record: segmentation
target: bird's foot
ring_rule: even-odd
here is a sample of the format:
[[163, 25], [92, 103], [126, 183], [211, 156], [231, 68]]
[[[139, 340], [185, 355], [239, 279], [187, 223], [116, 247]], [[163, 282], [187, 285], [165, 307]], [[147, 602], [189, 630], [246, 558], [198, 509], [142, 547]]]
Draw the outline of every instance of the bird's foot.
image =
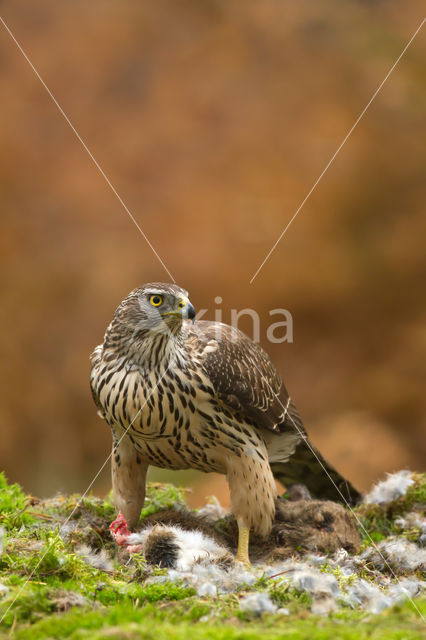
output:
[[249, 549], [249, 538], [250, 528], [239, 525], [239, 529], [238, 544], [237, 552], [235, 560], [242, 563], [246, 566], [250, 566], [251, 564], [248, 551]]
[[121, 546], [128, 544], [127, 540], [131, 533], [128, 528], [126, 519], [122, 513], [119, 513], [117, 517], [110, 525], [110, 531], [112, 536], [118, 545]]
[[132, 534], [128, 528], [125, 516], [120, 512], [117, 517], [110, 525], [110, 532], [117, 545], [122, 546], [126, 546], [126, 549], [129, 554], [139, 552], [143, 549], [143, 545], [135, 541], [139, 539], [137, 534]]
[[251, 562], [249, 558], [248, 554], [245, 555], [237, 552], [235, 559], [236, 562], [240, 562], [247, 567], [251, 566]]

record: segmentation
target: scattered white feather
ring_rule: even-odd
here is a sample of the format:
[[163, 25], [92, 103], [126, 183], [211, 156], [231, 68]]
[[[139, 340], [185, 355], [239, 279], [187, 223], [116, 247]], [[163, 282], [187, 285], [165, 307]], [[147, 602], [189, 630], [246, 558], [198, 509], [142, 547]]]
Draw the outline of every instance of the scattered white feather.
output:
[[305, 591], [315, 598], [333, 597], [337, 597], [339, 593], [339, 585], [334, 575], [322, 572], [315, 568], [304, 562], [299, 562], [289, 561], [280, 566], [280, 570], [284, 572], [282, 579], [290, 581], [295, 588], [301, 591]]
[[78, 527], [78, 521], [76, 520], [71, 520], [69, 521], [64, 523], [60, 526], [59, 531], [60, 535], [64, 538], [65, 538], [73, 533]]
[[325, 596], [323, 597], [319, 597], [314, 599], [311, 606], [311, 610], [314, 615], [327, 615], [332, 612], [336, 611], [338, 609], [338, 605], [336, 601], [333, 597], [329, 596]]
[[420, 546], [425, 547], [426, 545], [426, 518], [416, 512], [411, 512], [407, 514], [406, 513], [405, 517], [400, 516], [396, 518], [395, 523], [396, 526], [403, 531], [409, 531], [414, 532], [418, 530], [419, 531], [417, 542]]
[[418, 528], [422, 533], [426, 533], [426, 518], [422, 517], [419, 513], [415, 512], [410, 512], [404, 517], [400, 516], [396, 518], [395, 523], [397, 526], [403, 530], [406, 530], [414, 528]]
[[371, 504], [373, 503], [382, 505], [390, 503], [405, 495], [408, 488], [414, 484], [413, 473], [407, 470], [402, 470], [392, 474], [388, 474], [386, 479], [376, 484], [368, 494], [364, 498], [364, 503]]
[[347, 594], [342, 596], [342, 600], [354, 607], [360, 607], [372, 613], [379, 613], [386, 608], [390, 607], [392, 604], [392, 599], [383, 592], [379, 587], [363, 579], [359, 579], [355, 584], [349, 586]]
[[200, 581], [208, 579], [216, 585], [219, 593], [231, 593], [243, 586], [252, 586], [256, 580], [262, 573], [261, 568], [246, 569], [240, 565], [236, 564], [228, 570], [217, 565], [207, 564], [194, 565], [192, 575], [195, 580]]
[[[309, 562], [311, 564], [315, 566], [320, 567], [328, 560], [328, 555], [326, 554], [314, 553], [312, 554], [308, 554], [305, 556], [305, 560]], [[342, 551], [344, 551], [343, 548]]]
[[185, 584], [194, 588], [199, 595], [206, 595], [206, 592], [203, 593], [203, 585], [209, 585], [204, 588], [213, 593], [213, 586], [216, 590], [216, 594], [224, 594], [233, 593], [242, 586], [246, 588], [253, 586], [257, 579], [261, 577], [264, 572], [262, 567], [253, 567], [248, 570], [243, 567], [240, 563], [236, 563], [228, 569], [211, 562], [206, 561], [194, 564], [190, 571], [181, 571], [174, 569], [167, 569], [167, 575], [153, 576], [147, 580], [150, 583], [159, 583], [181, 581]]
[[396, 583], [394, 583], [389, 586], [388, 593], [392, 600], [396, 603], [404, 600], [408, 598], [413, 598], [419, 596], [424, 590], [426, 586], [426, 582], [415, 579], [403, 578]]
[[426, 566], [426, 549], [419, 548], [416, 544], [401, 537], [391, 537], [381, 542], [373, 547], [369, 547], [361, 556], [362, 559], [380, 570], [391, 568], [394, 573], [403, 573], [408, 571], [413, 572]]
[[226, 515], [227, 511], [222, 507], [219, 501], [216, 497], [212, 496], [209, 503], [204, 506], [197, 511], [197, 514], [202, 517], [209, 521], [213, 521], [214, 522], [222, 518]]
[[[309, 593], [313, 600], [311, 609], [314, 614], [319, 615], [325, 615], [339, 608], [336, 601], [340, 594], [339, 585], [334, 575], [322, 572], [317, 569], [315, 565], [324, 563], [326, 556], [310, 556], [307, 562], [297, 562], [291, 560], [281, 563], [279, 567], [268, 567], [265, 573], [271, 577], [271, 580], [282, 582], [289, 582], [295, 589]], [[309, 562], [314, 560], [314, 566]], [[316, 562], [321, 558], [321, 563]]]
[[197, 591], [198, 596], [203, 597], [207, 596], [212, 597], [216, 596], [217, 594], [217, 588], [213, 583], [209, 582], [204, 582], [198, 586]]
[[84, 562], [96, 568], [106, 572], [110, 572], [113, 571], [113, 565], [111, 560], [107, 552], [103, 549], [98, 550], [92, 548], [87, 545], [82, 545], [75, 549], [76, 554], [81, 557]]
[[[237, 563], [228, 569], [208, 561], [196, 562], [188, 572], [169, 568], [167, 575], [150, 577], [149, 582], [182, 581], [186, 584], [193, 587], [201, 597], [235, 592], [240, 588], [250, 589], [260, 576], [270, 576], [272, 586], [273, 582], [287, 582], [300, 591], [306, 591], [312, 598], [312, 612], [317, 615], [325, 615], [338, 609], [339, 603], [343, 602], [353, 607], [361, 608], [375, 614], [403, 600], [418, 595], [426, 584], [414, 578], [403, 578], [398, 583], [391, 582], [391, 577], [378, 575], [375, 583], [359, 578], [356, 572], [357, 568], [361, 571], [367, 562], [372, 563], [372, 555], [367, 555], [351, 557], [346, 551], [341, 550], [326, 561], [333, 568], [339, 568], [343, 576], [351, 575], [349, 586], [341, 586], [334, 575], [319, 570], [312, 561], [314, 556], [309, 557], [305, 563], [289, 560], [273, 566], [254, 566], [247, 569]], [[242, 610], [250, 611], [256, 615], [260, 615], [265, 611], [272, 611], [267, 603], [271, 600], [268, 593], [255, 591], [241, 601]], [[392, 553], [403, 555], [402, 563], [406, 566], [407, 560], [404, 555], [404, 550], [409, 552], [409, 559], [417, 546], [403, 539], [396, 539], [391, 545]], [[402, 540], [403, 546], [394, 546], [394, 542]], [[279, 612], [273, 603], [274, 611]], [[412, 564], [418, 566], [419, 560]]]
[[63, 589], [59, 589], [56, 593], [51, 599], [55, 606], [55, 610], [63, 612], [68, 611], [72, 607], [81, 606], [87, 606], [89, 603], [88, 599], [80, 593], [70, 590]]
[[347, 578], [356, 576], [357, 572], [357, 569], [364, 565], [364, 561], [358, 556], [351, 556], [345, 549], [341, 549], [336, 551], [334, 555], [330, 557], [326, 558], [329, 565], [334, 569], [338, 568], [343, 576]]
[[256, 592], [243, 598], [240, 602], [240, 607], [241, 611], [251, 613], [257, 616], [261, 616], [264, 613], [275, 613], [278, 608], [272, 601], [267, 593], [263, 592]]

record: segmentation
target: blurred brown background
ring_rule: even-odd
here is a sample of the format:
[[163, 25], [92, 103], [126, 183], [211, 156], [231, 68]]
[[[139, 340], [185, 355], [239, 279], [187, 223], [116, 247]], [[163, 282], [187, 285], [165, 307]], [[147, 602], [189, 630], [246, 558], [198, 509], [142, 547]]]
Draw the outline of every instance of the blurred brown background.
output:
[[[1, 2], [3, 17], [180, 285], [188, 289], [195, 307], [214, 309], [214, 296], [223, 296], [223, 319], [229, 322], [231, 308], [255, 307], [266, 324], [269, 308], [286, 307], [294, 317], [294, 344], [269, 345], [262, 327], [263, 344], [277, 364], [315, 442], [327, 457], [363, 489], [387, 470], [422, 467], [425, 453], [426, 268], [425, 239], [426, 29], [420, 33], [254, 283], [248, 281], [423, 18], [422, 2], [332, 1], [319, 2], [199, 0], [27, 2]], [[84, 491], [110, 451], [110, 432], [96, 415], [88, 387], [89, 355], [102, 336], [116, 306], [134, 286], [149, 281], [169, 278], [72, 132], [4, 28], [0, 24], [0, 166], [2, 293], [0, 324], [1, 371], [0, 390], [0, 468], [34, 494], [51, 495], [58, 490]], [[194, 503], [215, 492], [226, 502], [223, 480], [200, 475], [174, 474], [175, 481], [194, 484]], [[104, 469], [93, 488], [101, 494], [109, 489], [109, 470]]]

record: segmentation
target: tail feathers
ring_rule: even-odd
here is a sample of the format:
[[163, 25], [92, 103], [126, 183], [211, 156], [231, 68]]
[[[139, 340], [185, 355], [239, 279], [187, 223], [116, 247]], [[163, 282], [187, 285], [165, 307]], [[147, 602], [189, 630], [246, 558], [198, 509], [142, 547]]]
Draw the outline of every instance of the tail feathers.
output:
[[345, 504], [354, 505], [360, 501], [363, 496], [338, 471], [327, 462], [313, 445], [307, 445], [305, 441], [301, 441], [297, 446], [294, 453], [286, 463], [275, 462], [270, 465], [276, 479], [286, 486], [295, 483], [303, 483], [315, 498], [331, 500]]

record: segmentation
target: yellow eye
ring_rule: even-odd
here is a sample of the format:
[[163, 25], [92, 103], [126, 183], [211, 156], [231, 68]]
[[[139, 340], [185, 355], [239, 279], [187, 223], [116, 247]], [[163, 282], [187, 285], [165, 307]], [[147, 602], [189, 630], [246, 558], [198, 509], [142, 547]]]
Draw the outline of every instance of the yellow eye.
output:
[[152, 305], [157, 307], [161, 305], [163, 301], [163, 300], [162, 296], [158, 295], [153, 295], [150, 297], [150, 301]]

